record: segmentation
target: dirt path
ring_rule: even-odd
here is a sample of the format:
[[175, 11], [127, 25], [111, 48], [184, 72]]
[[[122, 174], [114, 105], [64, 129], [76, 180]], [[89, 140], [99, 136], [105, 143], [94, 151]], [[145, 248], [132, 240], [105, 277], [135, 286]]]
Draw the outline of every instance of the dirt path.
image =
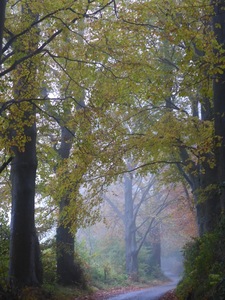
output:
[[180, 279], [176, 277], [171, 275], [170, 278], [171, 278], [171, 282], [165, 284], [160, 286], [153, 287], [146, 289], [141, 290], [139, 291], [135, 291], [123, 294], [118, 295], [111, 297], [105, 298], [108, 300], [158, 300], [165, 294], [169, 291], [174, 289], [176, 286], [179, 280]]

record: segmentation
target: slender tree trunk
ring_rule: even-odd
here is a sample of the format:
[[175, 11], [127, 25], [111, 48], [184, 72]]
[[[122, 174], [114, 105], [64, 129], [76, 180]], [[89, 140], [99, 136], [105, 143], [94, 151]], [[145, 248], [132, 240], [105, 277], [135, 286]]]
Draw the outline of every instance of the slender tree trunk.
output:
[[125, 217], [124, 215], [125, 223], [125, 240], [126, 262], [126, 271], [129, 276], [135, 281], [139, 280], [138, 279], [138, 253], [136, 239], [136, 228], [134, 216], [134, 212], [132, 190], [132, 174], [125, 174], [124, 176], [124, 180], [125, 202]]
[[160, 229], [160, 225], [157, 225], [151, 233], [151, 252], [149, 262], [150, 271], [151, 270], [157, 267], [157, 268], [161, 268], [161, 246]]

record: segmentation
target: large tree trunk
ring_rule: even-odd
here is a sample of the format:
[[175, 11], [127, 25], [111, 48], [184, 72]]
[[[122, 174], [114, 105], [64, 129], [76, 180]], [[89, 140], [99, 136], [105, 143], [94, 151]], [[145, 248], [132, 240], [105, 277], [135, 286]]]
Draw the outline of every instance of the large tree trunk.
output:
[[[222, 213], [225, 209], [225, 76], [224, 67], [222, 64], [221, 68], [223, 72], [216, 74], [213, 83], [213, 98], [215, 114], [215, 135], [221, 138], [221, 146], [216, 148], [216, 159], [217, 175], [218, 189], [220, 194], [214, 200], [216, 206], [219, 199], [219, 203]], [[221, 47], [222, 45], [223, 52], [225, 49], [225, 0], [217, 0], [212, 2], [214, 9], [215, 14], [213, 17], [213, 26], [216, 37], [218, 42]], [[224, 58], [224, 53], [222, 55], [219, 49], [215, 54], [219, 57], [223, 56]], [[219, 214], [216, 218], [219, 219]]]
[[[192, 190], [195, 203], [198, 226], [198, 232], [201, 237], [204, 233], [212, 231], [218, 223], [218, 216], [220, 213], [220, 207], [218, 199], [218, 189], [216, 188], [217, 182], [217, 167], [211, 167], [208, 162], [213, 159], [212, 154], [204, 154], [206, 158], [202, 163], [196, 164], [192, 162], [186, 149], [181, 149], [180, 154], [182, 159], [184, 163], [188, 163], [192, 164], [192, 168], [190, 169], [188, 174], [183, 171], [179, 166], [181, 172], [187, 180]], [[212, 121], [214, 116], [213, 110], [211, 102], [208, 98], [203, 98], [201, 102], [201, 121]]]
[[[199, 200], [199, 205], [202, 205], [203, 220], [202, 224], [203, 224], [201, 235], [205, 233], [213, 230], [217, 224], [218, 220], [218, 215], [220, 212], [219, 201], [215, 201], [218, 199], [218, 191], [216, 187], [217, 181], [217, 171], [216, 167], [210, 167], [208, 161], [213, 160], [212, 154], [207, 154], [205, 160], [202, 164], [200, 168], [200, 180], [199, 182], [200, 188], [203, 192], [203, 200], [200, 195]], [[204, 121], [213, 121], [214, 115], [213, 106], [210, 99], [205, 97], [201, 104], [201, 119]], [[201, 168], [205, 169], [201, 172]]]
[[40, 253], [38, 240], [35, 229], [34, 212], [35, 183], [37, 163], [36, 152], [36, 128], [34, 123], [31, 127], [28, 127], [24, 130], [27, 137], [29, 137], [30, 141], [26, 143], [24, 152], [19, 151], [17, 148], [14, 148], [14, 154], [15, 156], [12, 162], [11, 172], [12, 192], [12, 208], [11, 225], [10, 248], [10, 269], [9, 274], [12, 287], [34, 286], [39, 285], [42, 281], [42, 272], [40, 260]]
[[136, 239], [136, 228], [134, 214], [134, 207], [132, 191], [132, 174], [125, 174], [124, 176], [124, 180], [125, 202], [125, 214], [124, 218], [125, 222], [125, 241], [126, 263], [126, 270], [127, 274], [131, 277], [131, 279], [135, 281], [138, 280], [138, 253]]
[[[197, 200], [197, 206], [198, 220], [201, 225], [200, 228], [200, 235], [215, 229], [220, 219], [221, 214], [224, 210], [225, 202], [225, 101], [224, 97], [225, 93], [225, 74], [223, 71], [222, 74], [216, 74], [213, 83], [213, 96], [214, 112], [209, 99], [205, 99], [202, 103], [202, 121], [215, 119], [215, 136], [221, 138], [221, 146], [215, 148], [215, 154], [216, 166], [211, 169], [207, 163], [203, 163], [201, 167], [204, 167], [204, 172], [200, 172], [200, 176], [198, 186], [196, 186], [195, 193]], [[224, 40], [225, 42], [225, 1], [212, 1], [214, 8], [215, 14], [213, 18], [214, 31], [216, 35], [218, 43], [225, 49]], [[206, 161], [211, 159], [210, 155], [208, 155]], [[219, 52], [215, 51], [217, 56], [221, 55]], [[203, 192], [203, 198], [199, 193]]]
[[[35, 109], [33, 105], [30, 101], [37, 98], [38, 89], [37, 78], [37, 62], [33, 59], [25, 62], [18, 66], [14, 72], [14, 97], [17, 102], [12, 108], [10, 117], [12, 127], [11, 131], [12, 149], [14, 156], [11, 167], [12, 197], [11, 231], [10, 238], [10, 262], [9, 275], [12, 288], [39, 285], [42, 281], [42, 270], [40, 260], [40, 252], [38, 240], [35, 229], [34, 207], [35, 191], [35, 184], [37, 164], [36, 145], [36, 132]], [[23, 40], [17, 43], [14, 50], [19, 55], [25, 55], [37, 47], [38, 41], [38, 32], [37, 28], [33, 28], [27, 34], [23, 36]], [[37, 16], [33, 14], [29, 7], [30, 3], [26, 3], [22, 8], [22, 13], [28, 22], [33, 22]]]
[[[74, 249], [75, 239], [74, 234], [70, 230], [71, 227], [69, 223], [66, 227], [63, 223], [62, 211], [68, 206], [70, 202], [69, 197], [69, 191], [67, 191], [64, 197], [60, 200], [59, 218], [57, 230], [56, 240], [57, 248], [57, 275], [59, 283], [65, 285], [70, 285], [75, 284], [84, 286], [85, 284], [84, 275], [79, 263], [75, 261], [75, 253]], [[70, 151], [72, 146], [72, 135], [70, 131], [65, 127], [61, 127], [61, 145], [59, 151], [60, 158], [63, 160], [69, 158]]]

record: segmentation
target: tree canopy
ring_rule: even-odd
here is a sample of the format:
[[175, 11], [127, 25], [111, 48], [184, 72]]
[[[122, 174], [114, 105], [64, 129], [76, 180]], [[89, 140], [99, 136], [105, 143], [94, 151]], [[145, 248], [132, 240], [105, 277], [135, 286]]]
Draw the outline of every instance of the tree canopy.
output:
[[[99, 217], [99, 207], [104, 191], [123, 174], [135, 171], [142, 175], [161, 173], [162, 184], [182, 183], [186, 190], [192, 190], [200, 235], [214, 230], [223, 214], [225, 201], [224, 142], [224, 117], [225, 107], [223, 103], [224, 81], [224, 1], [189, 0], [147, 1], [143, 0], [131, 1], [89, 1], [12, 1], [0, 2], [0, 120], [1, 130], [0, 139], [1, 163], [0, 170], [3, 189], [9, 199], [9, 189], [4, 181], [9, 180], [7, 170], [11, 164], [12, 217], [18, 215], [26, 195], [31, 211], [23, 214], [31, 217], [32, 238], [36, 236], [34, 220], [34, 200], [35, 194], [39, 211], [49, 203], [51, 207], [50, 215], [55, 223], [58, 215], [64, 227], [75, 233], [79, 227], [94, 223]], [[11, 248], [14, 242], [13, 234], [19, 228], [12, 220]], [[133, 161], [128, 167], [126, 161]]]

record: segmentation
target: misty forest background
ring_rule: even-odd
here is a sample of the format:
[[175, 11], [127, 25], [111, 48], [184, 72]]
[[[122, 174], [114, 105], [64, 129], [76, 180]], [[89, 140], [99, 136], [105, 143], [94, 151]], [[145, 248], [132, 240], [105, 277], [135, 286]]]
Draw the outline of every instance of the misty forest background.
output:
[[112, 286], [130, 285], [164, 279], [164, 272], [169, 271], [183, 277], [176, 291], [179, 299], [225, 299], [224, 211], [225, 200], [225, 0], [151, 0], [51, 1], [22, 0], [18, 1], [2, 0], [0, 4], [0, 175], [1, 202], [0, 209], [0, 294], [3, 299], [49, 299], [56, 296], [61, 286], [65, 297], [65, 287], [76, 287], [81, 291]]

